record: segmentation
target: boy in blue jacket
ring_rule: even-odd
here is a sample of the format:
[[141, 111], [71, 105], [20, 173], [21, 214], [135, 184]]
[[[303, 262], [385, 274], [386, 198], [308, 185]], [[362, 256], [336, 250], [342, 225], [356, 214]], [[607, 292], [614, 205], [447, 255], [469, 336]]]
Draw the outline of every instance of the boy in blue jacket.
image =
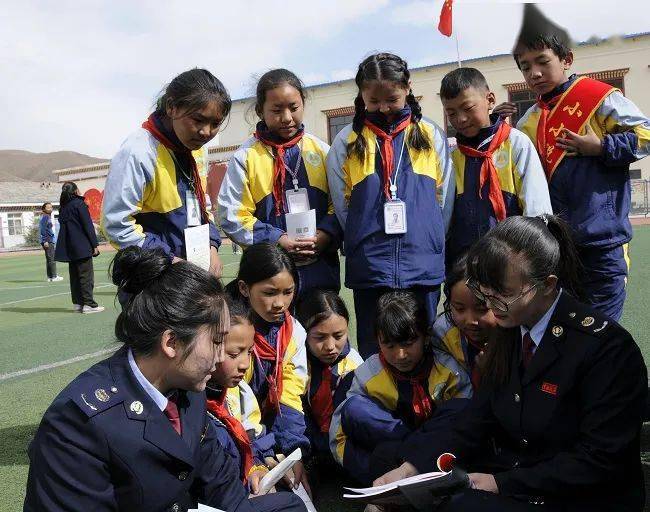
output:
[[538, 96], [537, 103], [528, 110], [517, 124], [517, 128], [527, 134], [536, 146], [545, 169], [554, 213], [564, 218], [572, 226], [584, 268], [583, 289], [587, 301], [615, 320], [620, 319], [623, 309], [629, 263], [628, 244], [632, 237], [632, 228], [628, 217], [631, 205], [629, 165], [650, 153], [650, 120], [615, 87], [589, 78], [566, 74], [573, 62], [570, 39], [566, 31], [548, 21], [534, 5], [526, 4], [523, 27], [512, 54], [528, 85]]

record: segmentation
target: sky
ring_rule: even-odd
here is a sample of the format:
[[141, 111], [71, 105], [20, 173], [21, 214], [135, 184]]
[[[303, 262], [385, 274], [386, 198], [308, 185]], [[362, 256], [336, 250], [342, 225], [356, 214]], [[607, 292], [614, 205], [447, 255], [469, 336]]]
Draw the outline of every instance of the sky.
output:
[[[406, 59], [412, 68], [457, 60], [455, 39], [442, 36], [436, 29], [443, 0], [256, 0], [234, 1], [100, 0], [68, 1], [6, 0], [0, 13], [0, 113], [0, 149], [21, 149], [37, 152], [69, 150], [110, 159], [130, 132], [134, 131], [147, 116], [161, 89], [177, 74], [192, 67], [204, 67], [220, 78], [235, 99], [253, 95], [256, 77], [275, 67], [287, 67], [309, 85], [352, 78], [361, 59], [377, 51], [391, 51]], [[458, 33], [461, 58], [466, 59], [509, 52], [518, 33], [522, 16], [521, 0], [455, 0], [454, 5], [454, 30]], [[646, 0], [552, 0], [539, 4], [545, 14], [567, 28], [575, 41], [650, 31]]]

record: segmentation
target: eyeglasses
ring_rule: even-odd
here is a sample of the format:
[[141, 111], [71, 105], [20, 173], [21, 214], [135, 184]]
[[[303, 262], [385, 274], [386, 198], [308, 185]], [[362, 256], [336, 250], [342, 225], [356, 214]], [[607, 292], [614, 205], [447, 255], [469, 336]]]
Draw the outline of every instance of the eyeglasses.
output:
[[505, 313], [509, 311], [510, 306], [535, 289], [540, 283], [536, 283], [527, 289], [521, 292], [522, 293], [510, 301], [506, 301], [493, 295], [486, 294], [481, 291], [477, 283], [471, 281], [471, 279], [467, 279], [466, 286], [470, 289], [477, 299], [485, 303], [490, 309], [494, 309]]

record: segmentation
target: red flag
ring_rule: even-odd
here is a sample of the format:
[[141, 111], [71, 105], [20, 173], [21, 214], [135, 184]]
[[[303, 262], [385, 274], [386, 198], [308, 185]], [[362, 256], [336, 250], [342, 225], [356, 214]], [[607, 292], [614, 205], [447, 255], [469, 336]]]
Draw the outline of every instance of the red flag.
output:
[[445, 0], [441, 11], [438, 29], [444, 36], [450, 37], [452, 33], [452, 6], [453, 0]]

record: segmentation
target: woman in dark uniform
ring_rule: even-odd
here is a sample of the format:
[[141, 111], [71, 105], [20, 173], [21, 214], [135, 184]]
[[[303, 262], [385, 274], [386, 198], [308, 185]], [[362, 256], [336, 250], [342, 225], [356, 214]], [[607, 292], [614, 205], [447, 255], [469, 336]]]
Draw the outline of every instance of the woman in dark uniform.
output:
[[[457, 465], [470, 471], [471, 488], [450, 498], [439, 511], [642, 511], [644, 504], [644, 489], [639, 450], [640, 430], [647, 389], [647, 371], [641, 354], [630, 334], [613, 320], [573, 298], [579, 264], [567, 225], [555, 216], [544, 216], [535, 218], [513, 217], [505, 220], [474, 245], [468, 256], [471, 289], [494, 312], [502, 331], [487, 352], [482, 386], [451, 433], [409, 439], [404, 446], [405, 464], [376, 480], [377, 484], [433, 469], [438, 454], [448, 451], [457, 455]], [[433, 450], [422, 454], [426, 441]]]
[[213, 428], [206, 415], [204, 388], [216, 363], [224, 358], [223, 341], [229, 325], [228, 312], [218, 278], [185, 261], [173, 265], [162, 249], [147, 251], [134, 246], [118, 252], [112, 268], [113, 283], [131, 296], [116, 321], [115, 335], [124, 345], [111, 357], [95, 365], [72, 381], [59, 395], [45, 413], [34, 439], [29, 448], [30, 466], [24, 511], [185, 511], [199, 502], [228, 511], [305, 511], [298, 497], [287, 492], [248, 500], [237, 469], [219, 446]]

